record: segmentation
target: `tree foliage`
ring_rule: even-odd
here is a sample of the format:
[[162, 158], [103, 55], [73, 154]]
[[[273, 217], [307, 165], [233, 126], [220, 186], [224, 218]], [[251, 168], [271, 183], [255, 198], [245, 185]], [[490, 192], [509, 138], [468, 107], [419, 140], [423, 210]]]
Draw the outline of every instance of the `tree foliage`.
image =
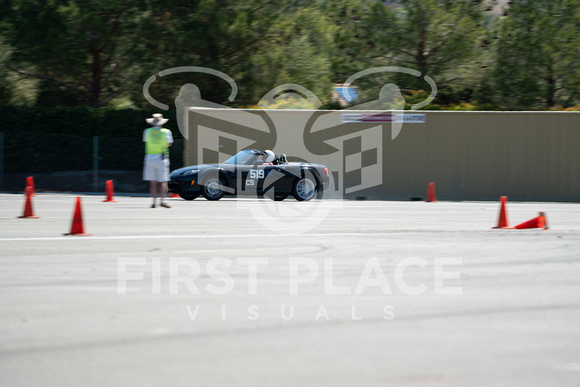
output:
[[139, 34], [146, 12], [141, 1], [131, 1], [101, 0], [97, 2], [88, 0], [12, 0], [2, 20], [6, 43], [14, 49], [11, 58], [4, 66], [22, 75], [39, 79], [63, 89], [91, 107], [101, 107], [109, 100], [134, 86], [135, 79], [131, 77], [132, 69], [137, 60], [133, 52], [136, 38]]
[[[396, 8], [387, 7], [381, 1], [359, 0], [250, 0], [242, 2], [235, 0], [1, 0], [3, 12], [0, 16], [0, 103], [33, 103], [44, 106], [75, 105], [105, 107], [117, 104], [146, 108], [151, 106], [143, 94], [143, 84], [156, 74], [150, 90], [155, 99], [171, 106], [184, 84], [195, 84], [205, 102], [235, 106], [253, 106], [271, 89], [285, 83], [296, 83], [307, 88], [325, 102], [330, 100], [332, 86], [363, 70], [375, 67], [394, 66], [417, 70], [421, 77], [395, 72], [369, 75], [357, 81], [362, 101], [375, 99], [385, 83], [395, 83], [409, 100], [426, 88], [425, 74], [435, 80], [439, 91], [436, 103], [444, 105], [466, 103], [468, 107], [480, 104], [502, 109], [568, 107], [580, 103], [580, 75], [580, 3], [575, 0], [523, 0], [512, 3], [507, 14], [491, 24], [490, 0], [401, 0]], [[225, 73], [236, 81], [239, 91], [234, 101], [227, 100], [231, 92], [228, 82], [211, 74], [185, 72], [159, 77], [160, 71], [182, 66], [204, 67]]]
[[503, 107], [519, 109], [531, 108], [551, 108], [558, 105], [568, 107], [578, 102], [580, 95], [580, 37], [578, 33], [580, 26], [580, 2], [573, 0], [521, 0], [512, 4], [506, 17], [502, 20], [497, 29], [498, 39], [495, 65], [493, 74], [498, 104]]

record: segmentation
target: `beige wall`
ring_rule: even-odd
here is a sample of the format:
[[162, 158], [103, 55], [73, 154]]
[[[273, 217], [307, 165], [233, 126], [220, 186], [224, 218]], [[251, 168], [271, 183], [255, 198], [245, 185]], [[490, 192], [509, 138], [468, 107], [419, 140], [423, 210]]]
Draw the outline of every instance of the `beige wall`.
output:
[[[439, 198], [470, 200], [493, 200], [505, 194], [512, 200], [565, 201], [580, 201], [580, 113], [542, 112], [427, 112], [427, 124], [408, 124], [402, 131], [400, 137], [386, 145], [390, 150], [388, 158], [399, 156], [407, 162], [403, 172], [394, 176], [385, 175], [385, 184], [404, 182], [406, 190], [421, 193], [427, 181], [435, 181]], [[404, 195], [405, 189], [393, 191], [383, 186], [383, 194]]]
[[[341, 123], [344, 114], [371, 114], [383, 112], [347, 111], [307, 111], [208, 109], [191, 108], [189, 112], [188, 135], [184, 158], [187, 164], [197, 164], [224, 160], [230, 153], [243, 148], [272, 149], [277, 153], [285, 153], [291, 159], [300, 159], [327, 165], [336, 178], [333, 191], [328, 194], [335, 197], [409, 200], [411, 198], [425, 198], [428, 182], [435, 182], [438, 200], [495, 200], [504, 195], [511, 200], [536, 201], [580, 201], [580, 112], [475, 112], [419, 111], [413, 113], [425, 114], [425, 122], [397, 124], [383, 123]], [[360, 166], [360, 160], [370, 155], [375, 165]], [[305, 127], [310, 128], [311, 134], [305, 133]]]

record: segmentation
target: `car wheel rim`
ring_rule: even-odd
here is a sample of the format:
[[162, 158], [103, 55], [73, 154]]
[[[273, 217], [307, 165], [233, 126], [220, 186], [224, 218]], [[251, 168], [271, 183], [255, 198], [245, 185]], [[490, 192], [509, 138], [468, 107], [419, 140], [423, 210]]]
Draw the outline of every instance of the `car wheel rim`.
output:
[[218, 180], [210, 180], [206, 185], [206, 192], [209, 196], [214, 197], [219, 196], [221, 193], [222, 189], [222, 185], [220, 181]]
[[315, 192], [315, 186], [313, 182], [311, 180], [307, 179], [301, 179], [297, 184], [296, 190], [298, 194], [301, 198], [305, 200], [309, 199], [314, 196]]

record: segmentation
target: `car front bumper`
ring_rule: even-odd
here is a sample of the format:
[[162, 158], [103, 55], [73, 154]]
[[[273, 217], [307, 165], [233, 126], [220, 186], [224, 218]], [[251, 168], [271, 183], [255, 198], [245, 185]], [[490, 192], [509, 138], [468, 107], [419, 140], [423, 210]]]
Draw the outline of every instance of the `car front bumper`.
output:
[[186, 193], [199, 193], [199, 186], [196, 179], [171, 179], [168, 183], [168, 191], [175, 194]]

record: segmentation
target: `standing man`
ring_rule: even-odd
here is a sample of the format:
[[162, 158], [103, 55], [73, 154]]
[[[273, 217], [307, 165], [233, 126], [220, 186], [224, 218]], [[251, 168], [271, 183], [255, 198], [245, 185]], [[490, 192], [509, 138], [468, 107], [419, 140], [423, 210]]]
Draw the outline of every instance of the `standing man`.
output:
[[145, 119], [151, 126], [151, 128], [145, 129], [143, 133], [143, 140], [145, 143], [145, 158], [144, 163], [143, 180], [150, 181], [150, 191], [153, 201], [151, 208], [155, 208], [158, 193], [160, 197], [159, 206], [167, 208], [171, 208], [164, 200], [167, 194], [167, 183], [169, 180], [169, 148], [173, 143], [173, 138], [170, 130], [162, 127], [168, 120], [163, 118], [162, 114], [153, 114], [152, 118]]

